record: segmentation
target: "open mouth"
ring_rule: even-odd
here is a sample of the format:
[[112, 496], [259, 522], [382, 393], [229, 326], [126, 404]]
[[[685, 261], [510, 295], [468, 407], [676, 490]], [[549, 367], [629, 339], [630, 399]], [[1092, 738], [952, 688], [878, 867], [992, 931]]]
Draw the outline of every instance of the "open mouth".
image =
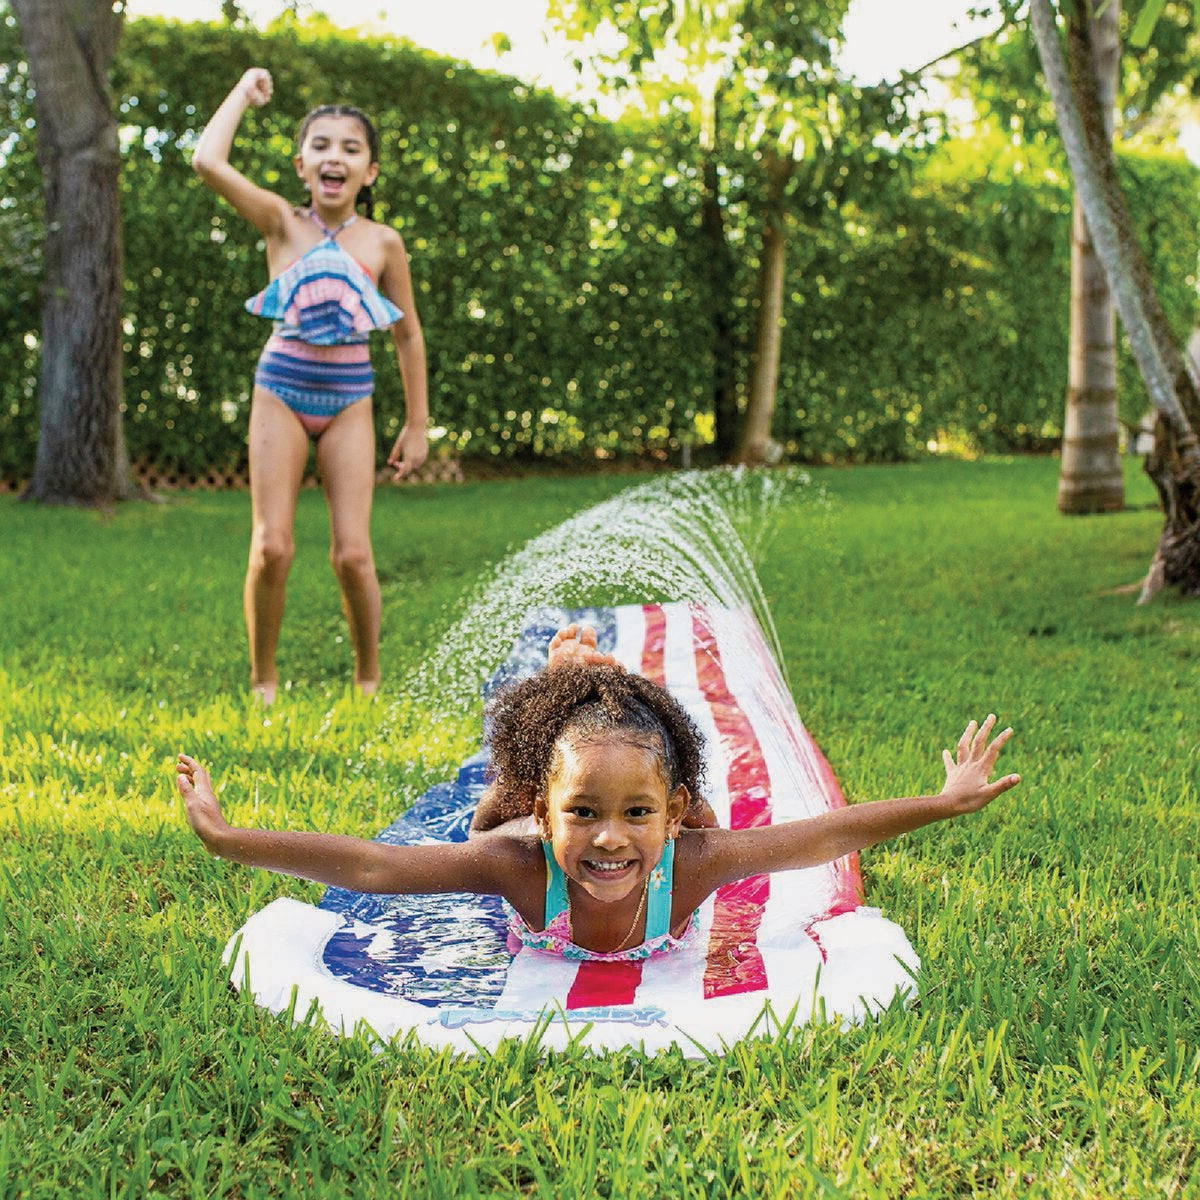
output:
[[585, 860], [583, 865], [591, 872], [601, 875], [616, 875], [624, 872], [636, 866], [635, 860]]
[[344, 174], [331, 171], [322, 171], [319, 176], [319, 181], [323, 189], [331, 191], [340, 189], [345, 183], [346, 178]]

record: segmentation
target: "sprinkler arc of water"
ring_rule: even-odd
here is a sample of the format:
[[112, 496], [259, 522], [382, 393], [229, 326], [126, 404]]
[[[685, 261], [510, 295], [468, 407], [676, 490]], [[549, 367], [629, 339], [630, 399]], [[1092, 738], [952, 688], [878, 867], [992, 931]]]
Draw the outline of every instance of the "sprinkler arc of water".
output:
[[[483, 686], [506, 655], [530, 610], [680, 600], [698, 602], [714, 610], [750, 610], [763, 632], [781, 677], [787, 680], [776, 631], [755, 566], [783, 504], [810, 493], [810, 476], [796, 469], [754, 470], [736, 468], [685, 472], [652, 479], [575, 514], [508, 555], [477, 583], [460, 614], [433, 652], [401, 683], [405, 707], [415, 706], [439, 724], [477, 711]], [[399, 715], [394, 705], [383, 721], [382, 737]]]

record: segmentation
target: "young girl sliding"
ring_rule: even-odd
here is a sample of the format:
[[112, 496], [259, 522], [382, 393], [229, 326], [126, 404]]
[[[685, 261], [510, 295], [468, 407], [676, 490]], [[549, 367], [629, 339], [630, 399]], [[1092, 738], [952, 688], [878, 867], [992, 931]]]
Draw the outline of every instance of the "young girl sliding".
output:
[[[354, 682], [364, 694], [377, 690], [380, 596], [368, 532], [375, 473], [375, 439], [371, 406], [373, 379], [366, 338], [372, 329], [390, 327], [404, 388], [407, 419], [387, 459], [400, 477], [421, 466], [426, 456], [427, 385], [424, 343], [413, 297], [405, 246], [396, 230], [370, 219], [370, 189], [379, 173], [377, 132], [357, 108], [326, 105], [309, 112], [300, 126], [293, 168], [309, 194], [309, 204], [300, 207], [249, 180], [229, 163], [234, 135], [246, 108], [264, 106], [272, 96], [272, 76], [263, 68], [248, 69], [208, 123], [191, 160], [197, 173], [264, 236], [270, 284], [246, 303], [251, 312], [277, 321], [256, 368], [249, 429], [249, 457], [253, 529], [243, 600], [250, 645], [252, 689], [265, 705], [273, 701], [277, 686], [275, 654], [283, 614], [286, 577], [292, 560], [295, 507], [312, 437], [331, 517], [331, 558], [341, 589], [354, 651]], [[356, 214], [360, 201], [369, 208], [366, 216]]]
[[751, 875], [813, 866], [943, 819], [977, 811], [1020, 781], [1014, 773], [990, 782], [991, 771], [1012, 730], [991, 736], [996, 717], [968, 725], [954, 752], [943, 751], [947, 779], [939, 795], [849, 805], [807, 820], [736, 830], [684, 827], [684, 816], [703, 783], [703, 741], [691, 718], [665, 689], [585, 651], [558, 652], [547, 669], [500, 692], [487, 708], [493, 789], [500, 809], [518, 815], [532, 808], [535, 834], [501, 827], [457, 844], [394, 846], [341, 835], [242, 829], [225, 822], [206, 770], [193, 758], [180, 754], [176, 776], [190, 825], [211, 853], [238, 862], [361, 892], [386, 894], [464, 892], [500, 895], [509, 910], [511, 938], [522, 944], [573, 958], [630, 960], [672, 948], [688, 936], [697, 907], [720, 886]]

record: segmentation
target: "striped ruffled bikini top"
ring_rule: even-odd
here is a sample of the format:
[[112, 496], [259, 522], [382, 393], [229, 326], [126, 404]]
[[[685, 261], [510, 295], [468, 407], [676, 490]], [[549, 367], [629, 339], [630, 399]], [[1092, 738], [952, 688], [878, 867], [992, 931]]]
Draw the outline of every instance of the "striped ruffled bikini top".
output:
[[652, 871], [647, 885], [646, 936], [641, 944], [616, 952], [596, 952], [577, 945], [570, 938], [570, 920], [566, 879], [554, 856], [550, 843], [542, 842], [547, 868], [547, 890], [545, 906], [545, 928], [541, 931], [533, 931], [507, 901], [502, 901], [509, 923], [508, 948], [514, 955], [522, 948], [544, 951], [577, 961], [637, 961], [685, 944], [696, 927], [694, 913], [680, 938], [673, 937], [670, 932], [673, 884], [674, 841], [667, 840], [660, 863]]
[[370, 273], [336, 242], [337, 235], [357, 218], [352, 217], [332, 231], [325, 227], [311, 210], [307, 211], [323, 232], [324, 238], [284, 270], [263, 290], [245, 302], [248, 312], [280, 322], [278, 334], [314, 345], [330, 345], [364, 341], [371, 330], [389, 327], [404, 314], [379, 291]]

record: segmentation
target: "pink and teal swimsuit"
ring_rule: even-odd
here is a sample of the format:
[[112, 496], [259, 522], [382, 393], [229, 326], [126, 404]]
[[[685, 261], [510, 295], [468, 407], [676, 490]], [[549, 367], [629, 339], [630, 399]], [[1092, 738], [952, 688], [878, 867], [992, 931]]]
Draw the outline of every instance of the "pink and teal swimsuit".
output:
[[608, 953], [591, 951], [572, 942], [570, 936], [566, 877], [555, 859], [549, 842], [542, 843], [547, 866], [547, 887], [543, 930], [534, 932], [507, 901], [502, 901], [508, 920], [508, 949], [515, 954], [522, 948], [548, 952], [575, 961], [635, 961], [685, 945], [697, 927], [694, 913], [680, 938], [673, 937], [670, 932], [675, 841], [667, 840], [659, 863], [651, 873], [647, 895], [645, 941], [629, 949]]
[[276, 320], [276, 328], [260, 356], [254, 378], [255, 385], [270, 391], [292, 410], [309, 434], [317, 437], [343, 409], [373, 393], [373, 374], [367, 343], [368, 334], [402, 319], [403, 313], [379, 291], [370, 273], [336, 242], [337, 235], [355, 219], [354, 215], [331, 232], [308, 210], [325, 235], [323, 240], [289, 266], [244, 305], [250, 313]]

